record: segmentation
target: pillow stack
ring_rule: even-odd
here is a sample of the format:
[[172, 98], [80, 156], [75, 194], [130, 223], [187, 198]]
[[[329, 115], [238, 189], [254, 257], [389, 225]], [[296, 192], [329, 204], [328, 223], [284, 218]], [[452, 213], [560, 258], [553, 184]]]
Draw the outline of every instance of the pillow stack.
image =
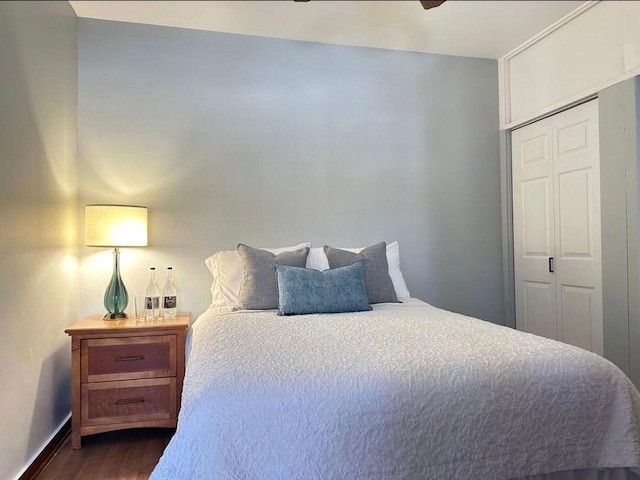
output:
[[[388, 266], [390, 276], [398, 299], [411, 298], [400, 268], [399, 242], [395, 241], [386, 246], [386, 255]], [[307, 260], [307, 267], [319, 270], [329, 269], [330, 267], [328, 260], [323, 247], [311, 248]], [[360, 253], [364, 248], [341, 247], [340, 249], [355, 253]]]
[[[227, 251], [219, 251], [206, 259], [205, 263], [213, 277], [211, 288], [212, 298], [212, 302], [211, 307], [218, 309], [218, 311], [231, 311], [239, 309], [239, 298], [238, 298], [243, 277], [242, 264], [240, 256], [237, 250], [229, 250]], [[276, 255], [285, 252], [298, 250], [310, 247], [310, 243], [302, 243], [294, 246], [275, 248], [261, 248]]]
[[398, 298], [408, 298], [409, 294], [399, 267], [399, 249], [396, 241], [388, 246], [384, 241], [369, 247], [342, 249], [326, 245], [322, 248], [311, 249], [308, 243], [277, 249], [258, 249], [240, 243], [235, 251], [218, 252], [205, 261], [214, 278], [211, 289], [213, 298], [212, 306], [222, 311], [239, 310], [268, 310], [278, 308], [278, 315], [287, 315], [311, 313], [338, 313], [371, 310], [370, 304], [393, 302], [399, 302]]

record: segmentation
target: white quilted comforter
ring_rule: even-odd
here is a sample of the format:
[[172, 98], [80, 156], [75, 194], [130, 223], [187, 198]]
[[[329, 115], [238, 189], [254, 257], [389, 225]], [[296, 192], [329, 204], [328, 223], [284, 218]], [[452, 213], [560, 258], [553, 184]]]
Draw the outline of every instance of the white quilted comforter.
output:
[[504, 479], [582, 468], [605, 467], [640, 467], [640, 396], [625, 375], [606, 360], [581, 349], [453, 313], [416, 301], [401, 305], [378, 305], [370, 312], [344, 314], [277, 317], [274, 311], [204, 315], [194, 327], [178, 429], [152, 475], [152, 480], [239, 479], [324, 479]]

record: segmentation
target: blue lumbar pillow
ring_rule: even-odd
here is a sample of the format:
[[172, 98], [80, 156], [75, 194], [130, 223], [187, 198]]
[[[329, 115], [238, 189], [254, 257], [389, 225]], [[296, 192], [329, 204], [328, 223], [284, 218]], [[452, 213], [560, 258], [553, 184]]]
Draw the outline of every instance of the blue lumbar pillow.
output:
[[369, 304], [364, 279], [364, 260], [358, 260], [353, 264], [323, 271], [312, 269], [277, 264], [273, 265], [276, 273], [278, 296], [278, 315], [287, 315], [321, 313], [338, 313], [364, 311], [368, 311], [372, 309]]

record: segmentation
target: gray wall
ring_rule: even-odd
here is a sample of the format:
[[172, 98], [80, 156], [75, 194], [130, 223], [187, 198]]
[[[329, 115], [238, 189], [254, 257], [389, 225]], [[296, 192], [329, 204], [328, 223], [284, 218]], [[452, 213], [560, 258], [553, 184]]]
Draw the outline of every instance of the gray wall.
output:
[[77, 187], [76, 127], [77, 123], [77, 35], [75, 14], [68, 2], [0, 2], [0, 162], [2, 166], [0, 181], [0, 305], [3, 329], [0, 339], [0, 382], [2, 386], [0, 418], [0, 478], [9, 479], [17, 475], [65, 419], [70, 411], [70, 344], [63, 330], [76, 320], [78, 296], [78, 253], [76, 229]]
[[[80, 204], [106, 202], [147, 205], [150, 209], [150, 248], [123, 250], [123, 276], [131, 294], [142, 294], [147, 283], [147, 267], [174, 265], [182, 308], [199, 314], [209, 305], [211, 277], [202, 261], [219, 249], [233, 249], [239, 241], [258, 246], [276, 246], [308, 241], [316, 245], [363, 246], [383, 239], [400, 243], [402, 268], [412, 294], [441, 307], [497, 322], [503, 322], [497, 69], [495, 61], [331, 45], [94, 20], [79, 19], [79, 124]], [[101, 312], [102, 294], [111, 274], [110, 251], [81, 247], [80, 314]]]

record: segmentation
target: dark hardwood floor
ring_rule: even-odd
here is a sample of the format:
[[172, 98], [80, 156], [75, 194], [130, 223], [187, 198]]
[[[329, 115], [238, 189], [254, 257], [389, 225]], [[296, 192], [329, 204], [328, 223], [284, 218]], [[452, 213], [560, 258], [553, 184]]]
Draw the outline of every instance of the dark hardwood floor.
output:
[[152, 428], [117, 431], [83, 437], [81, 450], [71, 450], [70, 435], [60, 449], [37, 478], [37, 480], [142, 480], [147, 479], [175, 431], [174, 429]]

